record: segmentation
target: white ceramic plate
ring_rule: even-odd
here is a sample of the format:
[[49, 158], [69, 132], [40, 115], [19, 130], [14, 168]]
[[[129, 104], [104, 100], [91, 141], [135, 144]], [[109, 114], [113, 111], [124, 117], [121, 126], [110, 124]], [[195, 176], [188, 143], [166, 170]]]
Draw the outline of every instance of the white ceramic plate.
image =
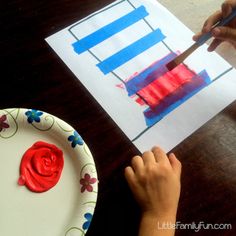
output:
[[[1, 190], [0, 199], [0, 235], [13, 236], [11, 235], [24, 236], [77, 236], [85, 235], [90, 223], [95, 208], [97, 197], [97, 174], [93, 158], [87, 146], [75, 130], [68, 124], [56, 117], [47, 113], [35, 110], [14, 108], [15, 109], [8, 109], [0, 110], [0, 186]], [[60, 178], [57, 184], [52, 188], [46, 192], [38, 193], [32, 192], [24, 186], [19, 186], [17, 183], [19, 176], [19, 170], [22, 157], [26, 150], [32, 146], [36, 141], [44, 141], [55, 145], [63, 151], [64, 157], [64, 167]]]

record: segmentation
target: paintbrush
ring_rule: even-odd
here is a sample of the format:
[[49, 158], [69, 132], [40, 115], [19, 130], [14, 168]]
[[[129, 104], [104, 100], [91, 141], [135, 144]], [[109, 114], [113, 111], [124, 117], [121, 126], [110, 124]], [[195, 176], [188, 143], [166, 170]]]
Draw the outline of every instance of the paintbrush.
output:
[[[181, 54], [167, 64], [166, 66], [169, 71], [173, 70], [174, 68], [180, 64], [191, 54], [199, 47], [212, 37], [212, 35], [211, 30], [210, 32], [203, 34], [194, 44]], [[230, 21], [236, 17], [236, 7], [228, 17], [224, 18], [215, 24], [212, 28], [213, 29], [219, 26], [223, 26], [227, 25]]]

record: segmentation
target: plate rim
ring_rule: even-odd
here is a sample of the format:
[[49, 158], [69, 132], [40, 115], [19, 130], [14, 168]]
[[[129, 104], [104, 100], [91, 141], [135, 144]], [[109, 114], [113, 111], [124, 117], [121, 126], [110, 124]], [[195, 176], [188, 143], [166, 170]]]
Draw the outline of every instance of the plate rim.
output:
[[[85, 193], [87, 198], [89, 193], [92, 200], [86, 202], [95, 205], [91, 207], [84, 213], [78, 214], [80, 217], [77, 216], [76, 218], [82, 218], [82, 214], [84, 221], [82, 222], [77, 222], [78, 224], [69, 227], [63, 232], [65, 236], [69, 236], [72, 232], [74, 236], [74, 231], [78, 231], [80, 235], [85, 235], [87, 231], [90, 226], [97, 202], [98, 194], [98, 181], [99, 183], [95, 162], [93, 156], [88, 147], [86, 143], [80, 135], [78, 131], [69, 124], [56, 116], [44, 111], [30, 108], [7, 108], [3, 109], [0, 109], [0, 139], [9, 139], [13, 137], [18, 131], [19, 126], [23, 121], [25, 125], [29, 124], [40, 132], [44, 132], [49, 131], [54, 132], [58, 132], [66, 138], [71, 148], [75, 151], [77, 156], [79, 156], [83, 153], [88, 159], [82, 159], [81, 164], [80, 174], [77, 176], [80, 176], [80, 188], [81, 194]], [[92, 177], [90, 176], [91, 172], [82, 172], [89, 166], [93, 166], [92, 173]], [[91, 180], [91, 182], [87, 185], [81, 183], [82, 179]], [[6, 135], [9, 130], [14, 129], [12, 133]], [[5, 132], [5, 137], [1, 134]], [[6, 115], [6, 119], [2, 116]], [[89, 191], [94, 189], [97, 191]], [[82, 205], [86, 205], [85, 201]], [[89, 188], [88, 186], [93, 186]]]

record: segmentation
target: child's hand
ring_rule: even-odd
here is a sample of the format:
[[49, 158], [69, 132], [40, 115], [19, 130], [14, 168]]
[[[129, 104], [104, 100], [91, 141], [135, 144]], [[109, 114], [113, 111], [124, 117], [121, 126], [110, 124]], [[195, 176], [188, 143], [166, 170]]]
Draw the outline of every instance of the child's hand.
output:
[[[216, 49], [223, 41], [226, 41], [232, 44], [235, 48], [236, 50], [236, 19], [233, 19], [228, 26], [217, 27], [212, 30], [212, 34], [214, 38], [214, 39], [208, 48], [208, 51], [212, 51]], [[215, 23], [219, 21], [219, 20], [228, 16], [236, 6], [236, 0], [226, 0], [222, 5], [221, 10], [220, 10], [216, 12], [207, 19], [204, 24], [201, 32], [193, 36], [193, 40], [197, 41], [204, 33], [210, 32]]]
[[138, 203], [140, 204], [143, 214], [151, 216], [156, 219], [166, 219], [164, 220], [172, 219], [176, 217], [177, 208], [180, 194], [180, 186], [181, 164], [174, 154], [170, 154], [168, 158], [164, 151], [161, 148], [155, 147], [151, 151], [145, 152], [142, 157], [138, 156], [133, 157], [132, 161], [131, 166], [126, 167], [125, 172], [125, 176], [130, 187]]

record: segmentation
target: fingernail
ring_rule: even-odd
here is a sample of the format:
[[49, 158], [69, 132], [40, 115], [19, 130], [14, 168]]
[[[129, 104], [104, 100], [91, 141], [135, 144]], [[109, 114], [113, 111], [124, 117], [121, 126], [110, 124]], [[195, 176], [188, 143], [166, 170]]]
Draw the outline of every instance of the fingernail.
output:
[[213, 50], [211, 46], [210, 45], [207, 49], [208, 52], [212, 52]]

